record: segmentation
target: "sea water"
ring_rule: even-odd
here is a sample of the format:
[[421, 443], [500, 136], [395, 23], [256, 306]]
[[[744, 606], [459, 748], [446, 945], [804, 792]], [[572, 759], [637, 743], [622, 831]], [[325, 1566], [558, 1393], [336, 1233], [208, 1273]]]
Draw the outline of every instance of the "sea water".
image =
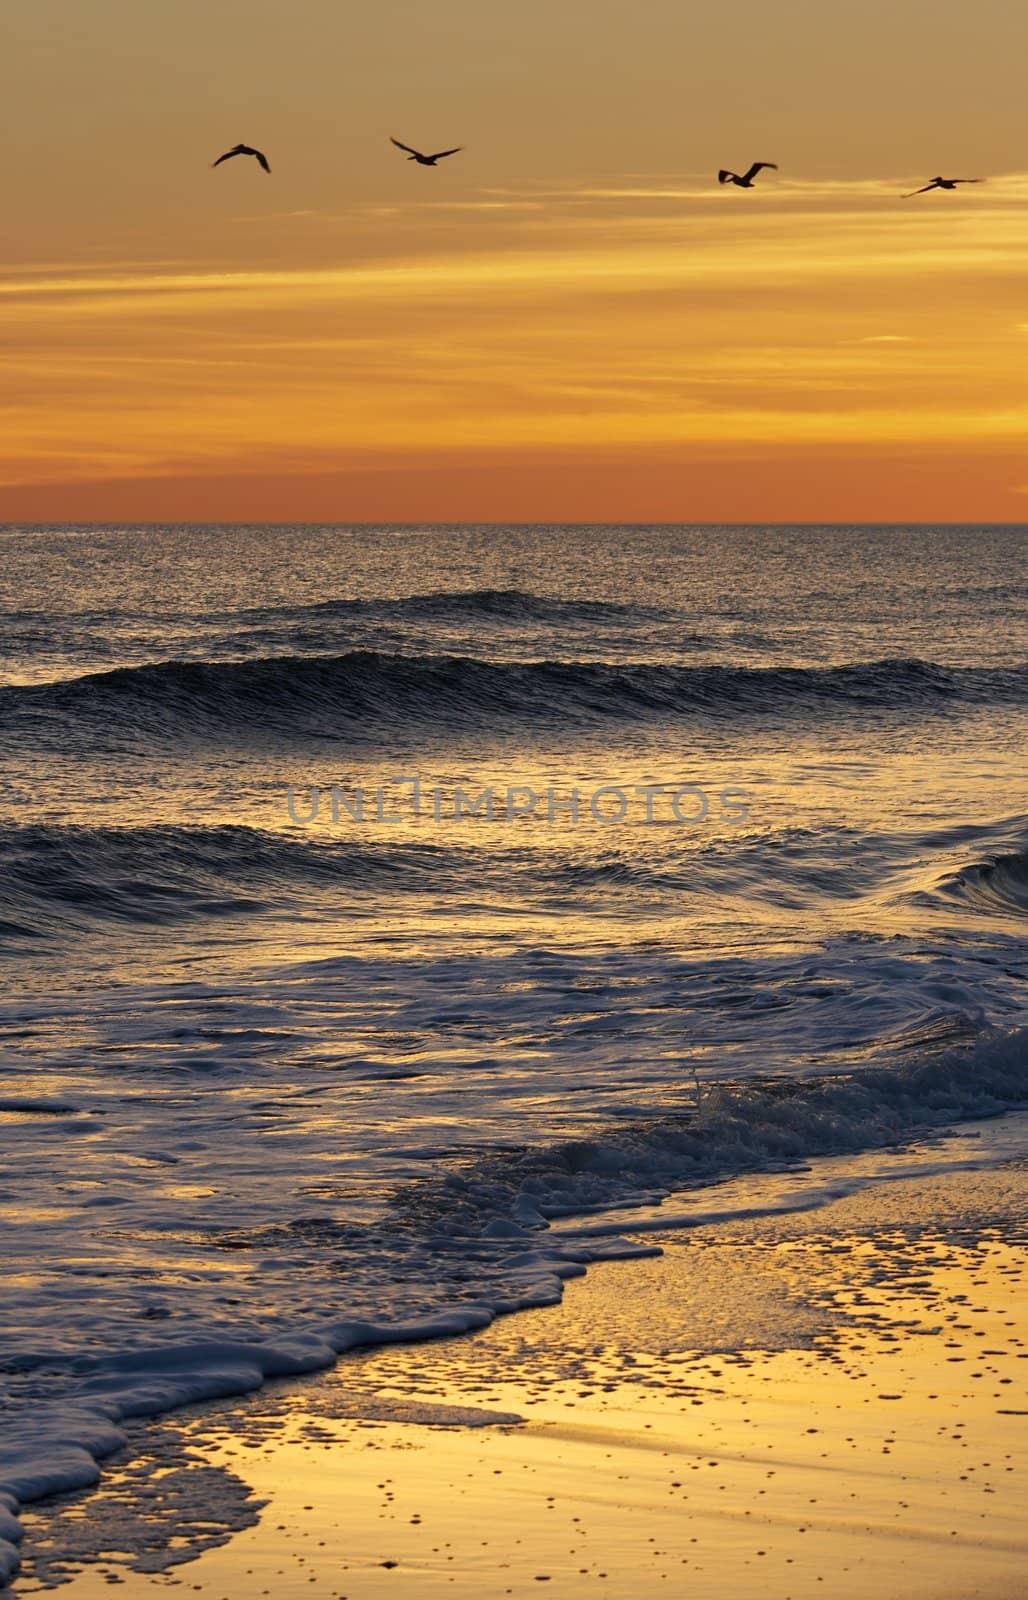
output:
[[1028, 1084], [1028, 530], [1015, 527], [210, 527], [0, 529], [0, 1195], [4, 1264], [0, 1384], [0, 1541], [15, 1534], [17, 1500], [93, 1480], [124, 1419], [321, 1365], [352, 1344], [478, 1326], [500, 1311], [554, 1299], [562, 1277], [627, 1246], [595, 1215], [652, 1206], [749, 1175], [789, 1173], [829, 1156], [836, 1185], [882, 1152], [922, 1152], [954, 1126], [976, 1125], [951, 1159], [989, 1162], [1016, 1154]]

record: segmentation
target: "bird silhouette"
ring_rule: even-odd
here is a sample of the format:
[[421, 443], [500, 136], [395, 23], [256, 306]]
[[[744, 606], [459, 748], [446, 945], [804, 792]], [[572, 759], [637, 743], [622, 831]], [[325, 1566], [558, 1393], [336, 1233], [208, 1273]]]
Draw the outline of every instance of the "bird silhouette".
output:
[[777, 170], [777, 164], [769, 162], [754, 162], [744, 174], [740, 175], [725, 169], [718, 171], [718, 180], [720, 184], [730, 183], [741, 188], [752, 188], [754, 179], [761, 170], [767, 168]]
[[270, 173], [271, 169], [266, 157], [261, 151], [240, 143], [220, 156], [212, 164], [212, 168], [237, 155], [253, 156], [265, 172]]
[[907, 198], [935, 189], [952, 190], [959, 184], [966, 184], [977, 183], [985, 181], [979, 178], [958, 178], [948, 179], [937, 175], [927, 184], [918, 190], [910, 192], [902, 197]]
[[433, 167], [439, 160], [459, 152], [465, 147], [458, 147], [430, 154], [424, 154], [404, 144], [400, 141], [391, 137], [391, 141], [395, 146], [408, 153], [408, 159], [422, 165]]

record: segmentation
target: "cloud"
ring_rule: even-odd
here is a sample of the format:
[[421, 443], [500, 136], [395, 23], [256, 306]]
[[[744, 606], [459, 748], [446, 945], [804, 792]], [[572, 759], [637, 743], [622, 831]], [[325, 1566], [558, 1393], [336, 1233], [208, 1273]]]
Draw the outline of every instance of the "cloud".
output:
[[605, 186], [478, 190], [465, 197], [331, 212], [268, 213], [266, 233], [242, 232], [235, 262], [114, 260], [101, 265], [39, 264], [0, 274], [0, 330], [19, 395], [0, 437], [0, 477], [11, 480], [176, 472], [182, 463], [242, 473], [253, 463], [315, 459], [327, 469], [336, 453], [459, 448], [470, 459], [489, 447], [611, 451], [710, 444], [729, 450], [928, 443], [934, 448], [1017, 441], [1028, 428], [1023, 379], [1023, 262], [1028, 246], [1028, 212], [1003, 190], [984, 204], [943, 196], [904, 210], [882, 201], [880, 179], [854, 186], [788, 180], [772, 201], [707, 188], [694, 204], [689, 182], [661, 182], [644, 174]]

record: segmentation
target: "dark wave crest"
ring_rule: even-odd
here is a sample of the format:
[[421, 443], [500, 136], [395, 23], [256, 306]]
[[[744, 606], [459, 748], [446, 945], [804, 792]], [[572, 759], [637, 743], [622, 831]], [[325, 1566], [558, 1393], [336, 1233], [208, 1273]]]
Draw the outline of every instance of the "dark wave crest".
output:
[[42, 825], [0, 827], [0, 939], [27, 939], [103, 923], [161, 926], [198, 918], [258, 913], [296, 903], [338, 887], [349, 893], [423, 884], [427, 875], [447, 869], [451, 856], [443, 846], [413, 845], [376, 848], [346, 841], [312, 842], [241, 825], [193, 826], [86, 827]]
[[[359, 909], [366, 895], [456, 895], [467, 904], [470, 887], [482, 903], [508, 905], [514, 887], [522, 903], [575, 900], [583, 907], [674, 905], [680, 911], [690, 896], [736, 896], [741, 902], [810, 912], [830, 902], [857, 901], [897, 874], [913, 868], [935, 842], [931, 835], [872, 834], [844, 826], [820, 832], [790, 826], [756, 835], [680, 836], [674, 849], [660, 829], [649, 847], [544, 849], [514, 836], [453, 827], [433, 843], [390, 839], [374, 826], [374, 792], [366, 796], [369, 831], [357, 834], [333, 822], [330, 791], [320, 790], [317, 817], [312, 810], [313, 788], [303, 787], [297, 797], [297, 814], [312, 825], [284, 832], [242, 824], [152, 824], [91, 826], [49, 823], [0, 824], [0, 940], [20, 941], [111, 924], [160, 927], [194, 920], [284, 912], [305, 917], [338, 917], [343, 907]], [[935, 911], [958, 902], [981, 915], [1028, 915], [1028, 855], [1007, 854], [951, 872], [932, 893], [916, 892], [912, 900]], [[386, 805], [390, 814], [410, 796], [398, 789]], [[503, 821], [505, 799], [498, 789], [495, 815]]]
[[235, 662], [169, 661], [0, 691], [0, 725], [27, 739], [66, 738], [76, 722], [127, 735], [182, 737], [204, 733], [355, 738], [364, 730], [377, 737], [391, 728], [421, 724], [434, 728], [484, 730], [497, 726], [556, 727], [600, 725], [607, 721], [807, 714], [823, 716], [890, 708], [934, 711], [965, 703], [1024, 703], [1028, 696], [1028, 663], [1008, 668], [947, 667], [916, 659], [891, 659], [828, 667], [803, 668], [565, 662], [495, 662], [468, 657], [353, 651], [337, 656], [298, 657], [290, 655]]
[[584, 598], [578, 599], [541, 595], [515, 588], [491, 589], [436, 591], [389, 598], [333, 598], [307, 605], [287, 607], [259, 607], [231, 613], [232, 623], [272, 622], [282, 620], [321, 620], [360, 618], [437, 621], [490, 618], [502, 621], [569, 624], [609, 620], [620, 622], [628, 618], [649, 621], [674, 617], [673, 611], [657, 607]]
[[939, 887], [940, 895], [980, 912], [1028, 918], [1028, 850], [1002, 854], [987, 860], [971, 864], [943, 880]]

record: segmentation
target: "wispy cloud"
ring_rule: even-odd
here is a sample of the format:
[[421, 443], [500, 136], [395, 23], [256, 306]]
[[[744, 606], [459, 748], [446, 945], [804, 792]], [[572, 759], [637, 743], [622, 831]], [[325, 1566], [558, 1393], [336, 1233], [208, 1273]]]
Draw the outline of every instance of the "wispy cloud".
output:
[[468, 196], [331, 212], [312, 209], [238, 218], [247, 225], [241, 263], [119, 260], [96, 268], [50, 263], [0, 274], [0, 325], [19, 396], [0, 436], [0, 480], [9, 481], [243, 469], [247, 463], [324, 463], [391, 448], [511, 449], [772, 446], [970, 442], [1008, 446], [1028, 429], [1023, 379], [1023, 263], [1028, 246], [1028, 175], [1012, 175], [965, 196], [926, 196], [926, 204], [896, 206], [881, 179], [851, 185], [788, 179], [755, 195], [726, 194], [706, 179], [663, 181], [644, 176], [605, 185], [483, 189]]

